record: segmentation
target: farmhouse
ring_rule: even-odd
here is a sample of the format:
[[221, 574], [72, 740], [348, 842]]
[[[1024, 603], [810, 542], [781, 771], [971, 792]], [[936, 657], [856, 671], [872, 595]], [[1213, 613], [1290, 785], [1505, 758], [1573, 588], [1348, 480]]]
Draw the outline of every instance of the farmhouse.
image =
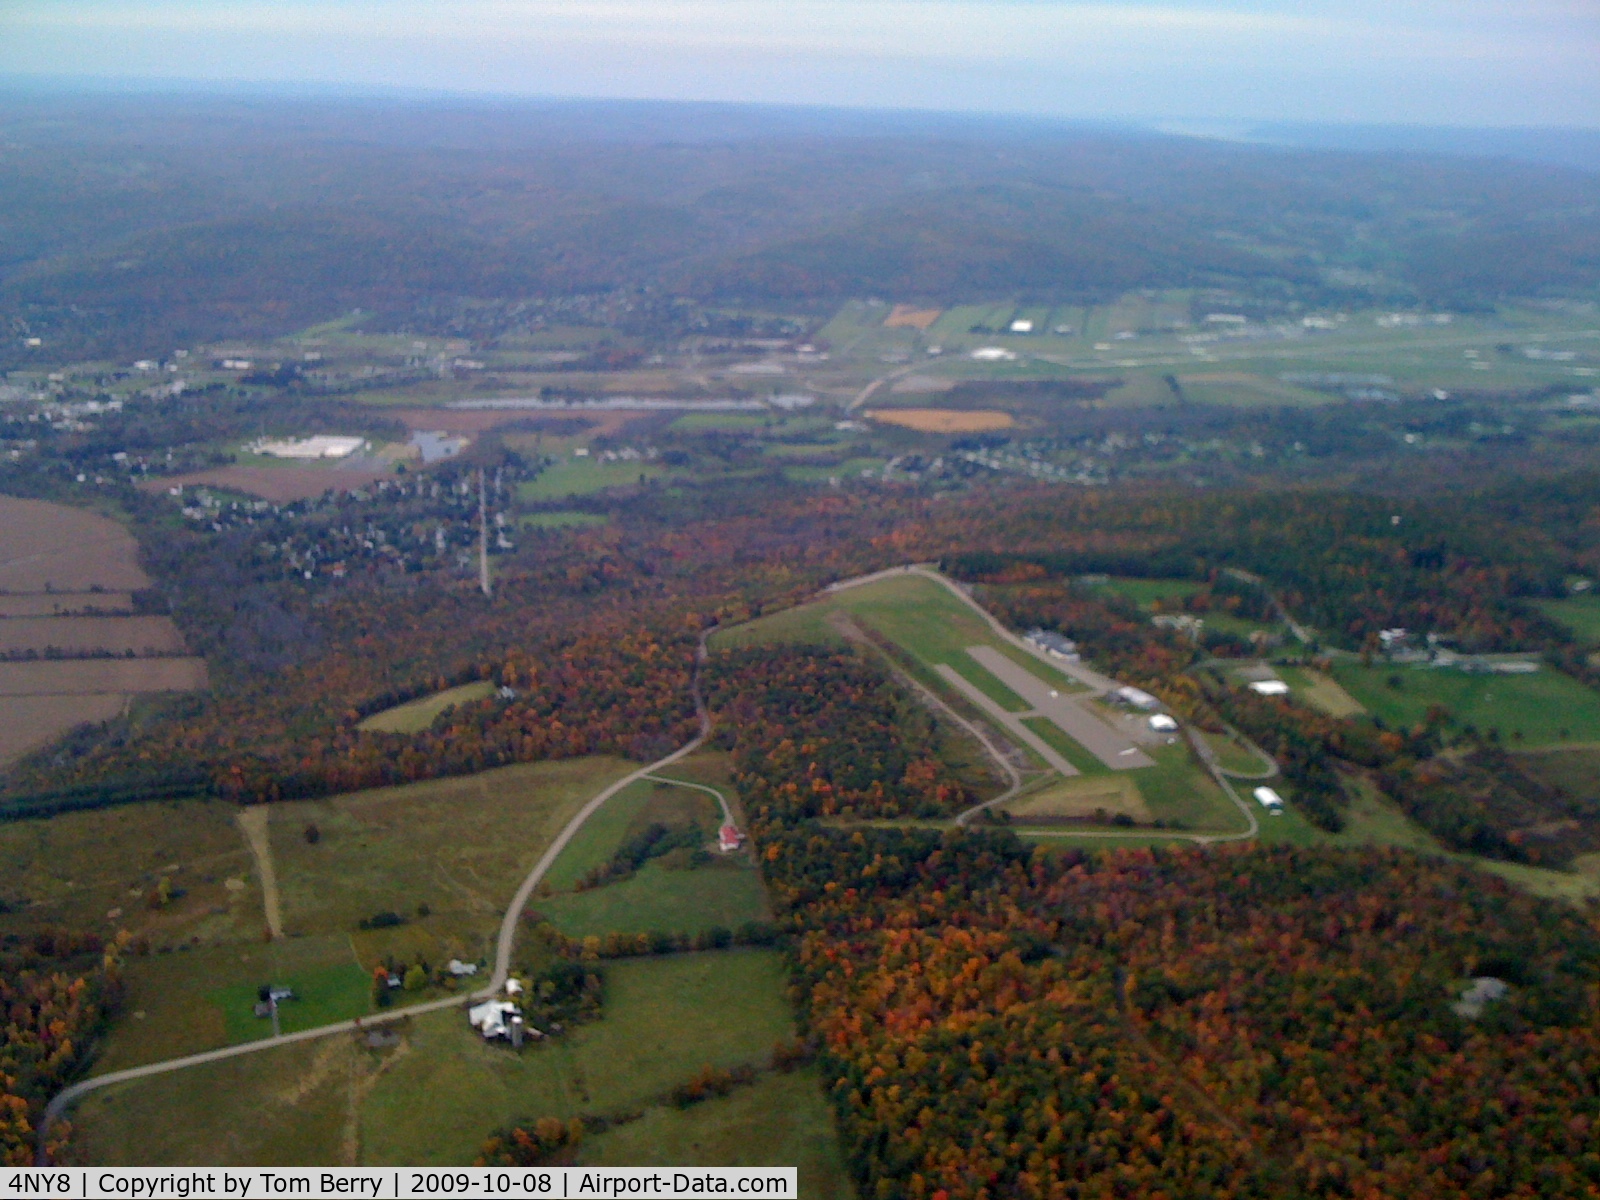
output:
[[719, 847], [722, 853], [730, 853], [736, 851], [741, 847], [745, 836], [731, 823], [726, 823], [719, 829]]

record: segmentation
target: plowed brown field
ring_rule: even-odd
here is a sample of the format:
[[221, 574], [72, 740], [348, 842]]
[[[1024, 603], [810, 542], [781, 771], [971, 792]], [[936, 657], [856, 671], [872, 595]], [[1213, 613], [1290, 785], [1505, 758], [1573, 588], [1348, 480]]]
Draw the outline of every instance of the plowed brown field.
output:
[[180, 656], [184, 645], [175, 624], [165, 616], [131, 615], [133, 591], [151, 583], [138, 564], [136, 542], [121, 525], [83, 509], [0, 496], [0, 651], [73, 654], [160, 655], [155, 657], [55, 658], [0, 662], [0, 768], [82, 723], [103, 721], [121, 714], [133, 694], [201, 689], [208, 685], [204, 660]]
[[127, 592], [83, 592], [63, 593], [54, 591], [49, 593], [10, 595], [0, 594], [0, 618], [11, 617], [79, 615], [96, 615], [131, 612], [132, 598]]
[[183, 651], [183, 644], [177, 629], [169, 618], [160, 616], [106, 616], [102, 617], [21, 617], [0, 619], [0, 651], [36, 651], [42, 653], [51, 648], [69, 656], [104, 650], [119, 654], [131, 651], [135, 654], [169, 654]]
[[121, 713], [128, 698], [119, 694], [8, 697], [0, 695], [0, 768], [28, 752], [46, 744], [78, 724], [107, 720]]
[[121, 590], [147, 588], [150, 581], [138, 564], [136, 543], [126, 530], [115, 522], [85, 510], [40, 501], [0, 496], [0, 593], [41, 593], [49, 591], [86, 591], [93, 586]]
[[85, 659], [0, 662], [0, 696], [94, 695], [196, 690], [205, 688], [208, 683], [205, 660], [186, 656], [142, 659]]

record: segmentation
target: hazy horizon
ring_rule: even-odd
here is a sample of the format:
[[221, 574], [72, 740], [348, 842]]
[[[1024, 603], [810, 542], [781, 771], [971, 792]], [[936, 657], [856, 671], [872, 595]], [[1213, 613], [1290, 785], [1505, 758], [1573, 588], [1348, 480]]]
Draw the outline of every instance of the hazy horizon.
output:
[[1044, 0], [804, 0], [781, 7], [742, 0], [471, 0], [443, 5], [394, 0], [221, 4], [196, 0], [18, 0], [0, 13], [0, 76], [97, 85], [382, 91], [444, 96], [703, 101], [1006, 115], [1197, 126], [1282, 122], [1485, 128], [1600, 128], [1600, 8], [1573, 0], [1539, 0], [1514, 7], [1480, 1], [1381, 5], [1372, 0], [1338, 0], [1311, 13], [1281, 0], [1175, 0], [1162, 4]]

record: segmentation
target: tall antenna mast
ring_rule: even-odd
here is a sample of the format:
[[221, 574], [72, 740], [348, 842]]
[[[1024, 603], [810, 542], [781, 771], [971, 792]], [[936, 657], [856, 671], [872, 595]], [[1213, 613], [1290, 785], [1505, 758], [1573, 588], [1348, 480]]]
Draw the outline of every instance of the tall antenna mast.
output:
[[490, 575], [487, 541], [487, 533], [484, 471], [480, 468], [478, 472], [479, 494], [479, 507], [478, 516], [480, 549], [480, 587], [486, 598], [492, 597], [492, 587]]

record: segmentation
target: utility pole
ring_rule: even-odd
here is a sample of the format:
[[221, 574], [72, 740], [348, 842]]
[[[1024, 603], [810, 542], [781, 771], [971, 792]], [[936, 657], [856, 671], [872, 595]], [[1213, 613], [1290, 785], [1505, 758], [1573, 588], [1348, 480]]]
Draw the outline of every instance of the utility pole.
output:
[[484, 471], [480, 468], [478, 472], [479, 492], [479, 507], [478, 518], [480, 541], [480, 587], [486, 598], [491, 598], [492, 592], [488, 554]]

